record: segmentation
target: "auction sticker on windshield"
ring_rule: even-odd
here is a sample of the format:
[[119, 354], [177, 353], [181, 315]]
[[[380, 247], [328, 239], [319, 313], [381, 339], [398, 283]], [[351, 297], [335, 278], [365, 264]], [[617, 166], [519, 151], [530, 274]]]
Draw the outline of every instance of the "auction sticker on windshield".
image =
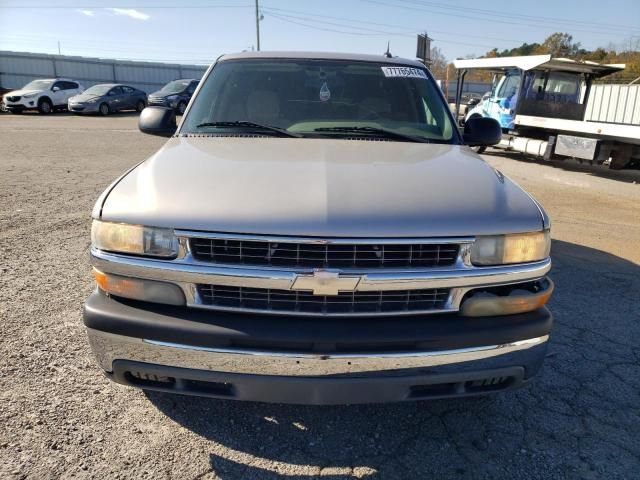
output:
[[397, 66], [391, 67], [381, 67], [385, 77], [394, 77], [417, 78], [422, 78], [426, 79], [427, 77], [426, 73], [422, 70], [417, 68]]

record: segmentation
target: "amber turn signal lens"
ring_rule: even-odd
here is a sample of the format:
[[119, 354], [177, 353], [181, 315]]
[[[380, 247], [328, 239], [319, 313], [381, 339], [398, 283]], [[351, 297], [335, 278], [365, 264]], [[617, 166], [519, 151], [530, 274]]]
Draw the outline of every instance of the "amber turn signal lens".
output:
[[463, 302], [460, 313], [464, 316], [475, 317], [509, 315], [530, 312], [542, 307], [549, 301], [554, 289], [554, 285], [551, 280], [546, 279], [546, 288], [536, 293], [516, 293], [505, 296], [500, 296], [496, 295], [472, 297]]
[[116, 296], [137, 300], [176, 305], [185, 305], [185, 298], [183, 292], [178, 286], [170, 283], [106, 274], [94, 268], [93, 273], [96, 282], [100, 289], [109, 294]]

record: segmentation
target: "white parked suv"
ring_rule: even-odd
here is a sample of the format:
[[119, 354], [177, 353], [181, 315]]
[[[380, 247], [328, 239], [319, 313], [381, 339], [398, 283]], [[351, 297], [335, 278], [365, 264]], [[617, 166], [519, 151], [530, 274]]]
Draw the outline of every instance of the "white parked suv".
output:
[[67, 107], [68, 99], [84, 91], [84, 87], [74, 80], [63, 78], [55, 78], [53, 79], [45, 79], [35, 80], [27, 84], [21, 89], [10, 92], [4, 95], [3, 99], [4, 107], [9, 111], [13, 113], [20, 113], [26, 110], [37, 110], [42, 114], [46, 114], [50, 113], [56, 109], [62, 109]]

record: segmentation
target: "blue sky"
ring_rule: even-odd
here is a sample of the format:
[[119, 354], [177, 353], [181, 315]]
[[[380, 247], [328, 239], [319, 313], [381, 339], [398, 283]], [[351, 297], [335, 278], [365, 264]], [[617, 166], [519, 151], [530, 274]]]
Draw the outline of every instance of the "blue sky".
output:
[[[311, 50], [383, 53], [389, 40], [393, 55], [413, 57], [415, 53], [415, 33], [427, 31], [448, 59], [474, 54], [479, 56], [493, 47], [506, 48], [541, 40], [554, 31], [570, 32], [587, 49], [640, 39], [640, 0], [583, 0], [579, 1], [547, 0], [526, 1], [472, 0], [260, 0], [263, 19], [261, 24], [261, 50]], [[8, 50], [57, 53], [59, 40], [63, 54], [190, 63], [209, 63], [220, 54], [250, 49], [256, 45], [254, 0], [59, 0], [0, 0], [0, 50]]]

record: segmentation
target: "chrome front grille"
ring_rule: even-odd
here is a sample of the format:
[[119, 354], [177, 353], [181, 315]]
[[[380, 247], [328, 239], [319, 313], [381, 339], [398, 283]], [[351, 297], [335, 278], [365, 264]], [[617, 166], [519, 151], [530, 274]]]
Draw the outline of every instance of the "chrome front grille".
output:
[[153, 104], [160, 105], [164, 105], [167, 103], [165, 98], [163, 97], [149, 96], [148, 99], [148, 103]]
[[232, 264], [300, 268], [361, 268], [365, 269], [386, 268], [429, 267], [449, 266], [455, 263], [459, 253], [460, 246], [455, 243], [400, 243], [396, 244], [380, 243], [340, 243], [260, 241], [217, 238], [201, 238], [195, 237], [190, 239], [190, 247], [193, 257], [200, 261], [222, 264]]
[[446, 309], [450, 289], [431, 289], [383, 291], [341, 292], [337, 295], [325, 296], [302, 291], [281, 290], [199, 284], [197, 289], [202, 305], [224, 309], [250, 310], [277, 313], [281, 312], [307, 314], [351, 315], [356, 314], [362, 315], [387, 313], [392, 314], [426, 312]]

